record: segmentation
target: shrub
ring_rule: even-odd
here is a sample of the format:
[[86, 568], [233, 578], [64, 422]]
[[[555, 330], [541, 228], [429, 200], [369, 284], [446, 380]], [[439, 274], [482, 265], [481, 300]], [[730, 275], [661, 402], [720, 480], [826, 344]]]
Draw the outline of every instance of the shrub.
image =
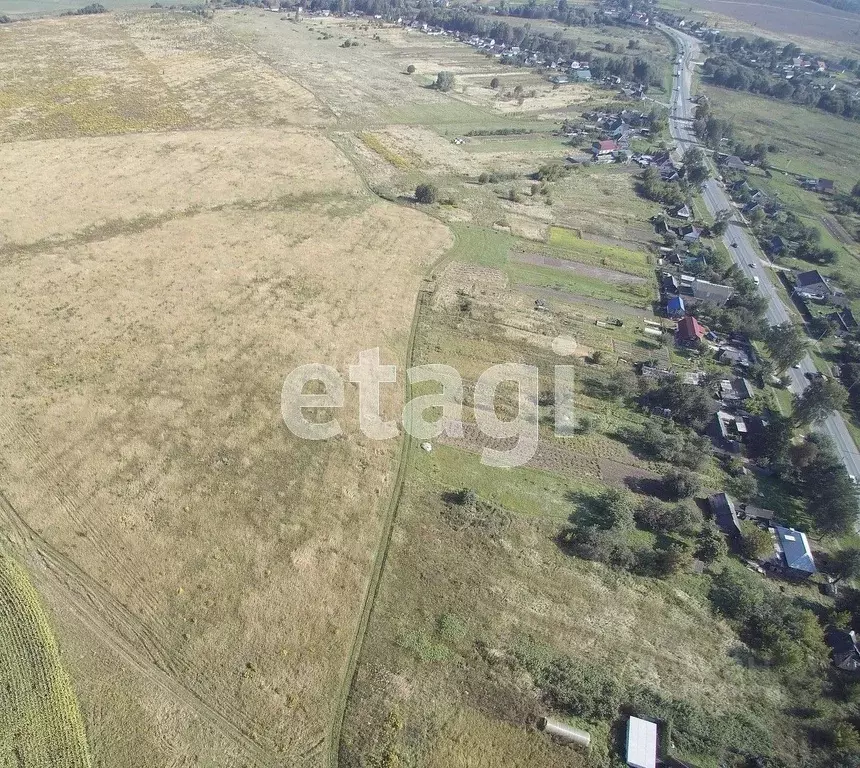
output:
[[414, 74], [417, 68], [413, 65], [409, 65], [406, 70], [407, 74]]
[[647, 498], [641, 502], [634, 514], [637, 524], [646, 529], [654, 532], [667, 533], [673, 532], [685, 535], [691, 535], [700, 529], [703, 521], [700, 511], [694, 505], [686, 504], [677, 504], [671, 505], [665, 504], [654, 498]]
[[415, 192], [415, 198], [419, 203], [426, 204], [432, 204], [438, 199], [438, 188], [434, 185], [425, 183], [417, 185]]
[[443, 92], [449, 91], [454, 87], [455, 81], [453, 73], [446, 71], [440, 71], [437, 76], [434, 86], [437, 89]]
[[728, 550], [726, 542], [724, 537], [720, 530], [713, 524], [703, 526], [697, 538], [697, 547], [695, 551], [695, 556], [706, 563], [712, 563], [726, 556]]
[[701, 488], [701, 482], [697, 475], [690, 471], [685, 469], [675, 468], [670, 468], [663, 476], [662, 480], [663, 486], [668, 497], [675, 500], [688, 498], [694, 496]]
[[493, 77], [490, 82], [490, 86], [492, 89], [496, 89], [500, 86], [500, 81], [498, 77]]
[[773, 553], [774, 548], [771, 536], [768, 532], [757, 527], [751, 527], [743, 532], [740, 545], [741, 554], [748, 559], [755, 560], [764, 558]]
[[559, 654], [547, 648], [530, 644], [522, 645], [514, 651], [515, 657], [531, 676], [535, 683], [554, 706], [564, 710], [570, 714], [590, 721], [611, 720], [617, 715], [622, 699], [623, 689], [610, 670]]
[[680, 571], [689, 569], [692, 559], [688, 546], [683, 542], [679, 540], [672, 540], [663, 547], [656, 549], [655, 565], [659, 574], [666, 576]]

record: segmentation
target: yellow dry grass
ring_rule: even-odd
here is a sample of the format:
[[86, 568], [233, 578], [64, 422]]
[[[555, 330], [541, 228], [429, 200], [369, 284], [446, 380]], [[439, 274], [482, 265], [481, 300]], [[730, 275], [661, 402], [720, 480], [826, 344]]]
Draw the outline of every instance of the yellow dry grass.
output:
[[[104, 765], [319, 765], [355, 628], [398, 444], [371, 442], [358, 432], [356, 390], [347, 384], [343, 438], [312, 444], [291, 436], [280, 419], [280, 391], [285, 376], [296, 364], [323, 361], [345, 373], [361, 349], [379, 346], [386, 361], [401, 363], [422, 271], [452, 244], [449, 230], [426, 215], [376, 201], [332, 143], [303, 125], [320, 125], [326, 110], [311, 95], [234, 38], [185, 15], [143, 15], [23, 23], [3, 36], [15, 44], [1, 66], [15, 65], [14, 94], [34, 94], [30, 104], [0, 108], [4, 196], [0, 204], [0, 355], [5, 370], [0, 388], [0, 481], [10, 501], [1, 518], [50, 608], [83, 709], [89, 740]], [[117, 105], [161, 89], [188, 119], [180, 133], [155, 124], [46, 129], [51, 99], [40, 90], [63, 67], [71, 72], [57, 87], [78, 111], [102, 97]], [[386, 415], [398, 415], [402, 391], [399, 383], [382, 392]], [[33, 72], [20, 67], [27, 44], [33, 45]], [[85, 75], [96, 79], [90, 90], [75, 90]]]
[[18, 205], [0, 210], [0, 246], [25, 243], [82, 232], [88, 228], [135, 220], [142, 216], [182, 215], [190, 209], [283, 200], [325, 194], [335, 189], [340, 195], [355, 195], [363, 188], [348, 162], [325, 138], [308, 133], [260, 128], [231, 129], [9, 143], [4, 148], [4, 161], [0, 169], [0, 186]]

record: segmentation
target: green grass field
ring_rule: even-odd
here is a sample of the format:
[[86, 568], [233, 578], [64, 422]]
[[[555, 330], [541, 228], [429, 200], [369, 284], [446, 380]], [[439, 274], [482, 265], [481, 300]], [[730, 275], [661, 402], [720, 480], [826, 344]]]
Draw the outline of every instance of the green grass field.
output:
[[81, 714], [68, 676], [63, 667], [54, 635], [35, 591], [22, 568], [8, 556], [0, 555], [0, 765], [33, 768], [84, 768], [91, 765]]
[[780, 151], [770, 154], [769, 162], [774, 167], [814, 178], [823, 177], [835, 180], [839, 189], [849, 190], [860, 176], [855, 162], [860, 152], [860, 124], [855, 121], [846, 120], [817, 109], [802, 107], [788, 102], [765, 98], [742, 92], [705, 85], [701, 89], [711, 100], [716, 114], [733, 122], [735, 126], [734, 138], [751, 143], [766, 142], [775, 144]]

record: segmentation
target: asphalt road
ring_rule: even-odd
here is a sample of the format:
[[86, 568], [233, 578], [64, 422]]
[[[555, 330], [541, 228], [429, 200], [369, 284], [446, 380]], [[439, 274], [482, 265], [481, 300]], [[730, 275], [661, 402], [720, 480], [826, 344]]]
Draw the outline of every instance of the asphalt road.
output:
[[[692, 69], [700, 54], [699, 41], [695, 38], [663, 25], [659, 25], [678, 45], [680, 63], [676, 63], [669, 112], [670, 132], [682, 153], [697, 142], [692, 126], [694, 106], [690, 99], [691, 95]], [[729, 223], [723, 240], [729, 252], [748, 278], [759, 277], [759, 291], [769, 300], [766, 315], [768, 322], [773, 325], [793, 321], [792, 316], [770, 279], [768, 270], [762, 268], [759, 253], [745, 228], [735, 219]], [[817, 427], [831, 438], [850, 475], [860, 480], [860, 455], [841, 414], [833, 414]], [[704, 203], [712, 216], [723, 209], [736, 212], [722, 186], [714, 179], [709, 179], [705, 184], [702, 192]], [[806, 355], [798, 367], [789, 370], [791, 381], [789, 388], [793, 393], [800, 393], [808, 384], [807, 375], [817, 371], [811, 357]]]

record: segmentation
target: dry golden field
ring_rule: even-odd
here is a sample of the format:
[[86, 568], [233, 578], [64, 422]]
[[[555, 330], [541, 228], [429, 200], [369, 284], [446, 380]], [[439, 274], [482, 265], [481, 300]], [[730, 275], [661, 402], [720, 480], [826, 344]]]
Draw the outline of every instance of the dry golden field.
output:
[[[340, 417], [346, 436], [323, 444], [292, 438], [279, 417], [282, 379], [296, 364], [320, 360], [344, 371], [363, 348], [379, 346], [385, 359], [402, 363], [421, 274], [452, 244], [448, 230], [427, 216], [376, 200], [325, 132], [332, 112], [315, 97], [236, 38], [192, 16], [148, 13], [24, 22], [3, 29], [0, 89], [0, 183], [6, 193], [0, 203], [0, 485], [9, 553], [25, 566], [44, 600], [81, 707], [93, 763], [101, 766], [320, 765], [357, 623], [398, 442], [370, 443], [358, 431], [353, 388]], [[401, 388], [390, 387], [382, 405], [394, 414]]]

